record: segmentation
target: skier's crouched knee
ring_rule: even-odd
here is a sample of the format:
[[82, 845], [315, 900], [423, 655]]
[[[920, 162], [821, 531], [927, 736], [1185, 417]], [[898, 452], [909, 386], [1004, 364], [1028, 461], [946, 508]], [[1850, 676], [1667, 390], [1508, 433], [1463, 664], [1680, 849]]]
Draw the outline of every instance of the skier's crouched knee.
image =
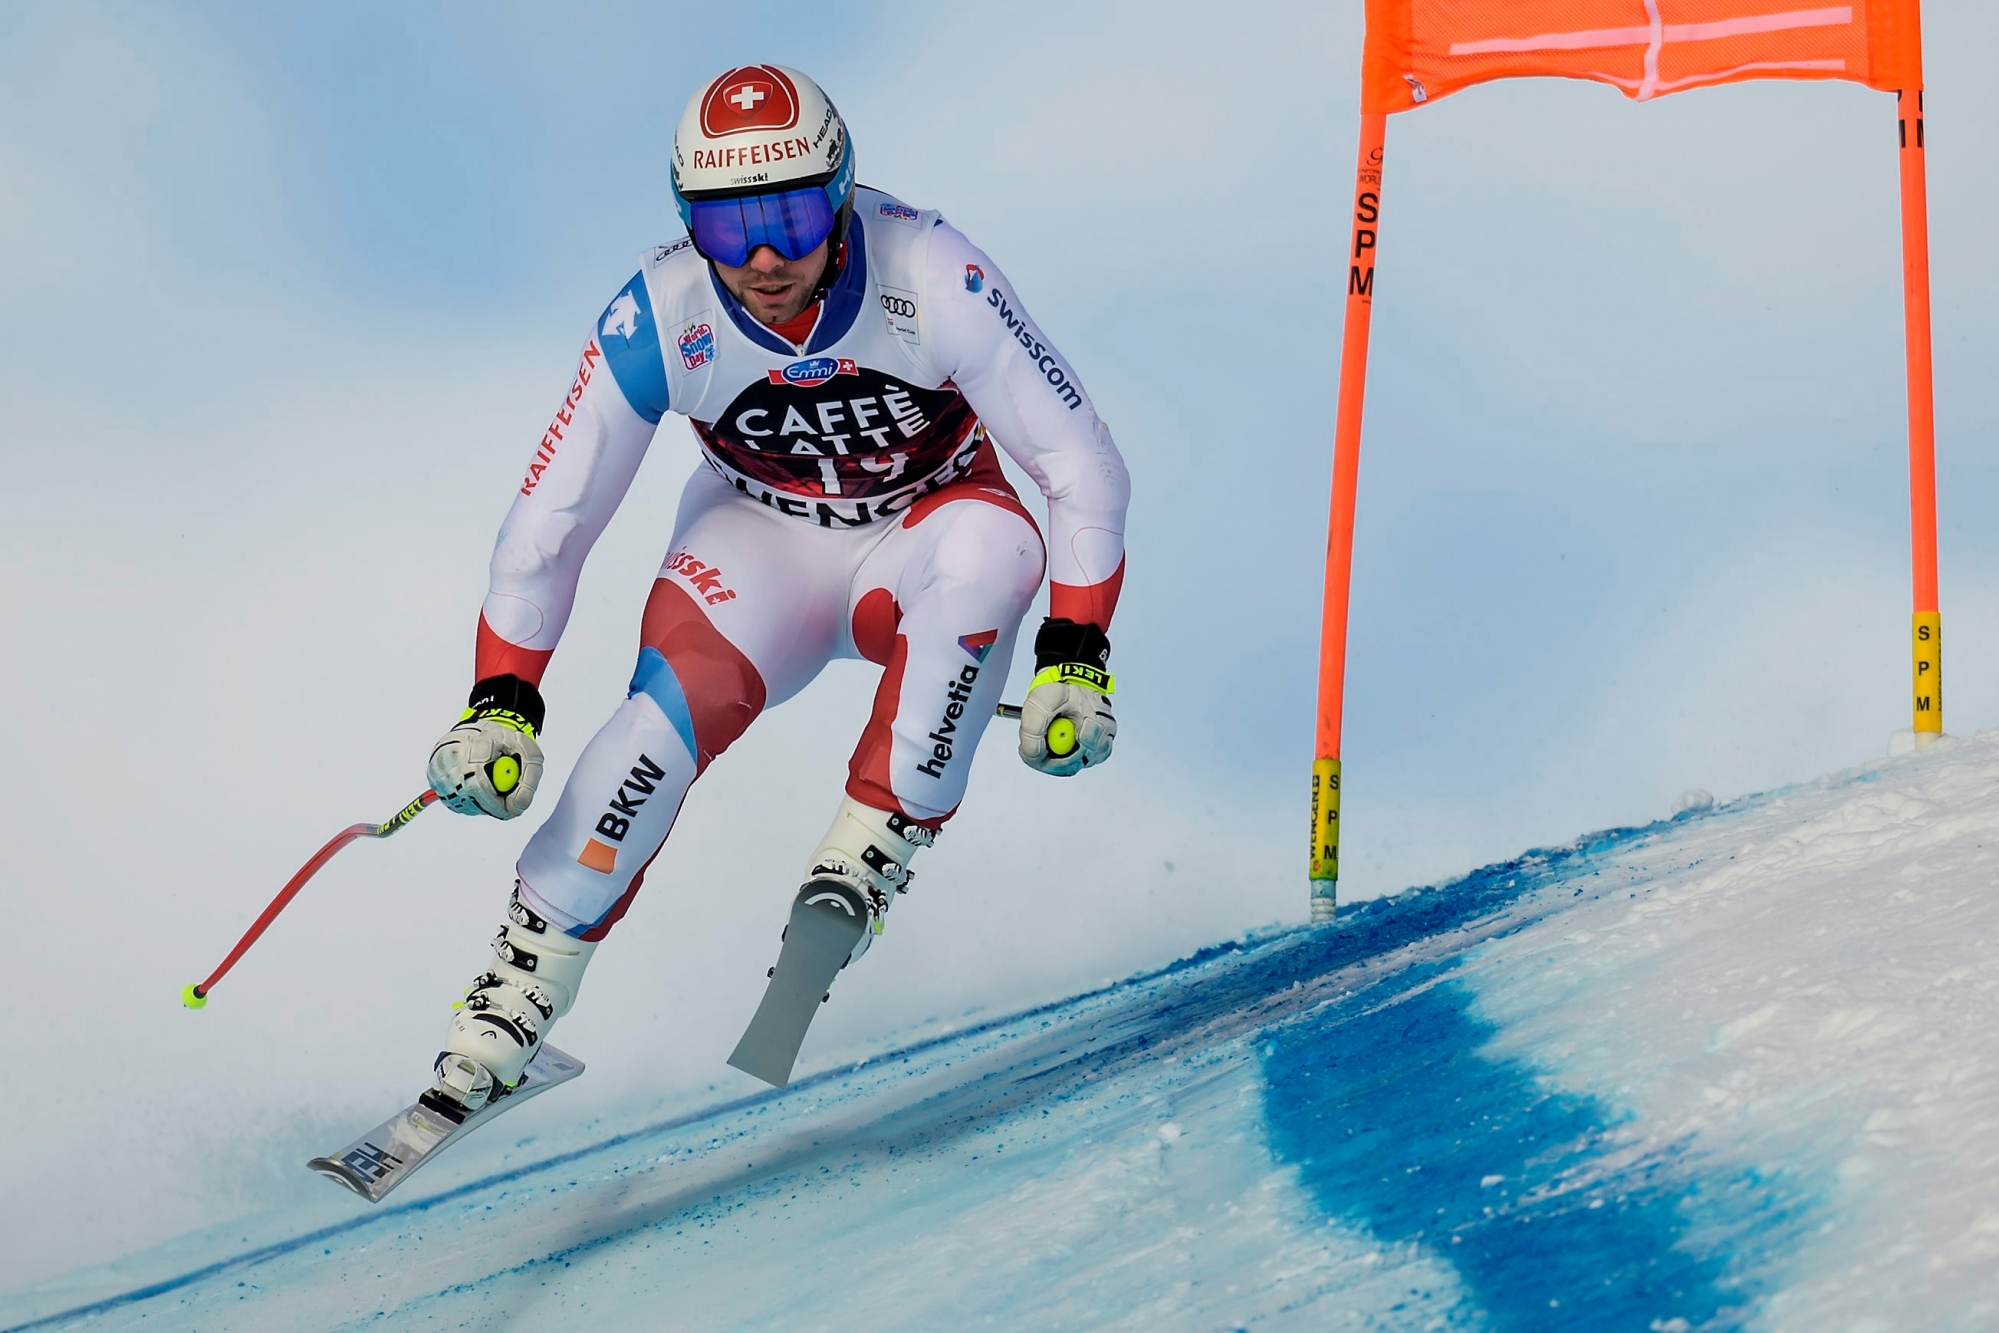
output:
[[639, 664], [632, 683], [631, 695], [650, 694], [668, 718], [683, 716], [691, 723], [696, 743], [697, 768], [703, 768], [744, 733], [762, 710], [767, 698], [767, 687], [752, 661], [712, 625], [686, 594], [663, 578], [656, 582], [643, 619]]
[[933, 570], [938, 583], [963, 587], [978, 587], [1001, 593], [1024, 608], [1039, 589], [1046, 564], [1045, 549], [1040, 534], [1029, 520], [1010, 510], [980, 501], [952, 505], [950, 529], [940, 536], [933, 559]]

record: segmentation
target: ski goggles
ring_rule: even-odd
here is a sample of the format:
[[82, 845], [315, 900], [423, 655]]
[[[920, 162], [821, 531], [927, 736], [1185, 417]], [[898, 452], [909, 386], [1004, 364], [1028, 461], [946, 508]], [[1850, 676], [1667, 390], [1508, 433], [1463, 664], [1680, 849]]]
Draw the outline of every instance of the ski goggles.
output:
[[824, 185], [813, 186], [785, 191], [732, 198], [691, 200], [688, 204], [688, 224], [695, 247], [705, 258], [727, 267], [742, 267], [757, 249], [768, 244], [787, 260], [801, 260], [827, 241], [835, 227], [836, 211]]

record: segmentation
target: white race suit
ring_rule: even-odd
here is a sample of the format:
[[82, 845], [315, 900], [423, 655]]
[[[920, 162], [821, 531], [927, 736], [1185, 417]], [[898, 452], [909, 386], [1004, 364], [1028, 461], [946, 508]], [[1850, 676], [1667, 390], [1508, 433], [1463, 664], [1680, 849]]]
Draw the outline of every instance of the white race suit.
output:
[[[767, 707], [794, 695], [833, 657], [865, 658], [884, 670], [851, 763], [847, 791], [855, 800], [935, 828], [960, 804], [975, 746], [998, 699], [1020, 622], [1045, 574], [1051, 579], [1051, 615], [1108, 628], [1121, 583], [1128, 474], [1072, 367], [1041, 334], [994, 263], [937, 215], [860, 186], [836, 278], [817, 305], [779, 333], [752, 320], [687, 240], [654, 249], [597, 321], [565, 400], [539, 445], [497, 541], [478, 634], [478, 678], [511, 673], [537, 684], [567, 622], [585, 556], [621, 501], [666, 411], [689, 417], [704, 461], [686, 486], [667, 555], [644, 612], [630, 694], [583, 751], [553, 814], [530, 840], [517, 865], [523, 899], [575, 937], [600, 940], [628, 907], [694, 779]], [[1033, 479], [1048, 501], [1047, 543], [997, 465], [996, 443]]]

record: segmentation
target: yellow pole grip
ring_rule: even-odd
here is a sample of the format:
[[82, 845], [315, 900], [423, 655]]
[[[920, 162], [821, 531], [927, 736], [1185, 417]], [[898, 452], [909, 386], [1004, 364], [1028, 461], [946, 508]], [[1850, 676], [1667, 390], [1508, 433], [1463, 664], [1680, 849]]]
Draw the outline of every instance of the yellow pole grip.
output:
[[1941, 634], [1940, 613], [1936, 611], [1916, 612], [1912, 617], [1913, 703], [1913, 728], [1920, 744], [1942, 733]]

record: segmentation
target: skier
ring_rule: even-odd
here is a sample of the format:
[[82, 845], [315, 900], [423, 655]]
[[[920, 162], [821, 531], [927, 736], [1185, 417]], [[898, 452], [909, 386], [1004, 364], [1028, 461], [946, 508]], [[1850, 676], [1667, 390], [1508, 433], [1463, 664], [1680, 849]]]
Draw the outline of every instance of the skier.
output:
[[[567, 395], [537, 448], [498, 536], [477, 635], [475, 680], [466, 711], [430, 753], [429, 782], [452, 810], [512, 820], [529, 808], [542, 771], [540, 680], [568, 619], [584, 558], [622, 499], [665, 412], [687, 416], [702, 449], [643, 615], [630, 693], [584, 750], [553, 814], [526, 844], [493, 961], [453, 1015], [432, 1089], [470, 1113], [515, 1085], [556, 1021], [572, 1008], [590, 956], [629, 907], [692, 782], [768, 707], [795, 695], [832, 658], [867, 658], [883, 670], [831, 827], [806, 864], [787, 937], [811, 909], [856, 923], [840, 967], [865, 952], [921, 850], [958, 808], [975, 748], [998, 700], [1021, 619], [1047, 573], [1051, 610], [1035, 639], [1036, 673], [1021, 711], [1018, 753], [1031, 768], [1062, 777], [1107, 759], [1115, 733], [1106, 634], [1122, 581], [1127, 475], [1117, 449], [1066, 359], [1041, 335], [998, 266], [937, 214], [855, 183], [855, 152], [842, 116], [811, 78], [781, 65], [729, 69], [687, 103], [673, 136], [672, 188], [688, 237], [651, 250], [591, 330]], [[993, 445], [1005, 449], [1047, 497], [1047, 543], [998, 466]]]

